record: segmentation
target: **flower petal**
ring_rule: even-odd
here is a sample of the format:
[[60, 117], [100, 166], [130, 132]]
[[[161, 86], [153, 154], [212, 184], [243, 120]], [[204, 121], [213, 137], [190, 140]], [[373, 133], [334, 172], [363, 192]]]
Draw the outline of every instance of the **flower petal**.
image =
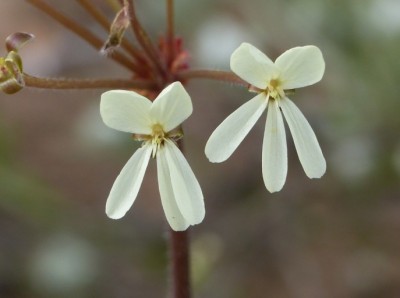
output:
[[263, 53], [255, 47], [250, 44], [246, 43], [242, 43], [231, 55], [230, 64], [231, 70], [244, 80], [257, 87], [264, 90], [267, 86], [270, 79], [278, 75], [278, 71], [273, 62]]
[[265, 94], [261, 93], [241, 106], [224, 120], [215, 130], [211, 135], [205, 147], [205, 154], [211, 162], [222, 162], [229, 158], [255, 124], [267, 106], [268, 101]]
[[172, 141], [166, 140], [164, 144], [166, 159], [170, 173], [173, 192], [175, 196], [176, 202], [179, 209], [184, 218], [192, 225], [200, 223], [204, 218], [205, 215], [204, 200], [201, 188], [195, 176], [185, 158], [181, 152]]
[[326, 162], [322, 153], [321, 149], [314, 132], [305, 117], [293, 102], [289, 98], [284, 98], [280, 101], [280, 105], [291, 132], [297, 152], [300, 161], [306, 174], [309, 178], [319, 178], [326, 172]]
[[117, 90], [113, 90], [101, 94], [100, 113], [103, 120], [106, 125], [117, 130], [127, 132], [139, 134], [151, 134], [151, 127], [149, 115], [151, 105], [151, 101], [133, 91]]
[[113, 185], [106, 203], [106, 214], [113, 219], [118, 219], [124, 216], [134, 202], [137, 196], [140, 187], [151, 155], [152, 149], [151, 145], [146, 145], [136, 151], [121, 171]]
[[283, 121], [283, 118], [276, 100], [270, 100], [268, 106], [268, 111], [264, 136], [262, 156], [262, 169], [264, 182], [267, 189], [271, 192], [276, 192], [281, 190], [286, 180], [288, 164], [286, 138], [285, 129]]
[[191, 99], [189, 95], [184, 88], [180, 82], [174, 82], [165, 88], [158, 96], [154, 101], [150, 112], [153, 122], [162, 124], [164, 128], [165, 132], [167, 132], [175, 128], [190, 116], [193, 110]]
[[182, 215], [178, 207], [173, 190], [170, 172], [166, 158], [166, 152], [165, 148], [161, 147], [157, 154], [157, 167], [159, 190], [162, 204], [167, 220], [171, 227], [175, 231], [183, 231], [187, 229], [190, 224]]
[[325, 61], [319, 48], [315, 46], [305, 46], [301, 47], [296, 47], [288, 50], [278, 57], [274, 64], [278, 67], [281, 73], [282, 88], [286, 90], [308, 86], [316, 83], [322, 79], [325, 68]]

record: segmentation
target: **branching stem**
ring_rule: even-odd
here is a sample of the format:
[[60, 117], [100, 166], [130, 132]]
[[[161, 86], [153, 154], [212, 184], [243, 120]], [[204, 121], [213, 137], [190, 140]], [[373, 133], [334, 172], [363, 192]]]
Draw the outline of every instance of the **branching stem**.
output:
[[[92, 0], [75, 0], [101, 25], [101, 27], [104, 29], [108, 32], [110, 28], [111, 24], [107, 17], [90, 1]], [[126, 39], [124, 38], [122, 41], [121, 46], [133, 57], [137, 60], [141, 62], [145, 61], [142, 55], [138, 49]]]
[[[103, 45], [103, 40], [99, 38], [91, 32], [84, 27], [80, 25], [73, 20], [67, 17], [42, 0], [26, 0], [26, 1], [54, 19], [65, 27], [73, 32], [82, 38], [90, 44], [97, 50], [101, 49]], [[115, 51], [108, 56], [110, 57], [123, 66], [135, 72], [138, 70], [136, 65], [133, 62], [120, 52]]]

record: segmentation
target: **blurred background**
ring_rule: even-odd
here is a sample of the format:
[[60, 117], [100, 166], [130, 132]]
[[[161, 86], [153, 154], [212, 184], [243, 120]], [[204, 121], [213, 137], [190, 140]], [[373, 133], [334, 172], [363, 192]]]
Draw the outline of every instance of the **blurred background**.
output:
[[[399, 81], [400, 77], [400, 2], [396, 0], [367, 0], [363, 1], [333, 0], [258, 0], [238, 1], [218, 0], [186, 1], [176, 0], [176, 32], [181, 35], [190, 54], [192, 67], [228, 70], [230, 53], [244, 41], [250, 42], [274, 59], [285, 50], [295, 46], [313, 44], [322, 49], [326, 62], [326, 74], [320, 83], [297, 91], [292, 98], [305, 115], [316, 133], [328, 163], [327, 173], [320, 180], [309, 180], [303, 172], [288, 131], [289, 169], [286, 185], [280, 193], [270, 194], [265, 188], [261, 173], [261, 153], [265, 116], [258, 123], [231, 158], [222, 164], [210, 164], [202, 152], [210, 134], [223, 119], [253, 95], [243, 88], [213, 81], [193, 80], [187, 86], [194, 104], [194, 113], [185, 123], [185, 143], [187, 158], [201, 185], [205, 196], [207, 214], [204, 223], [191, 229], [194, 297], [221, 298], [255, 298], [262, 297], [287, 298], [400, 298], [400, 115]], [[13, 96], [0, 94], [0, 297], [119, 297], [165, 297], [167, 282], [166, 226], [158, 191], [155, 162], [151, 162], [135, 205], [124, 218], [118, 221], [109, 220], [104, 213], [106, 199], [117, 174], [139, 145], [126, 134], [108, 128], [102, 123], [99, 113], [99, 96], [104, 90], [78, 91], [57, 91], [26, 89]], [[85, 78], [98, 77], [126, 78], [130, 75], [121, 67], [101, 56], [83, 41], [22, 0], [0, 2], [0, 37], [3, 41], [9, 34], [19, 31], [32, 32], [37, 38], [21, 51], [26, 72], [38, 76]], [[140, 19], [155, 41], [165, 31], [165, 2], [137, 0]], [[53, 5], [105, 39], [107, 35], [75, 1], [51, 0]], [[113, 19], [113, 15], [103, 0], [93, 1]]]

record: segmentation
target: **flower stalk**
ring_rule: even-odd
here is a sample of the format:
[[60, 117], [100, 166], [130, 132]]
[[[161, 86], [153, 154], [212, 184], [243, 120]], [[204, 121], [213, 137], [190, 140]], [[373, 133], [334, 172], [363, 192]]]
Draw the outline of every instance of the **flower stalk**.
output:
[[137, 17], [134, 2], [133, 0], [125, 0], [124, 2], [128, 9], [128, 13], [130, 17], [131, 25], [133, 31], [138, 41], [144, 52], [148, 57], [151, 61], [154, 67], [160, 76], [164, 78], [166, 74], [164, 67], [155, 47], [154, 46], [149, 37], [144, 29], [141, 25]]
[[239, 77], [235, 74], [231, 72], [227, 71], [211, 70], [185, 70], [180, 72], [177, 76], [179, 80], [202, 79], [216, 80], [239, 85], [249, 88], [250, 84], [246, 82]]
[[170, 272], [172, 280], [170, 286], [170, 296], [174, 298], [190, 298], [191, 296], [190, 270], [189, 235], [188, 230], [179, 232], [170, 229], [169, 232], [170, 254]]
[[41, 78], [32, 76], [25, 73], [24, 72], [23, 76], [26, 86], [37, 88], [50, 89], [146, 89], [148, 90], [153, 88], [154, 84], [149, 81], [143, 81], [128, 79], [72, 79], [50, 78]]
[[[176, 298], [191, 298], [190, 267], [190, 250], [189, 245], [190, 241], [189, 236], [189, 230], [181, 231], [177, 232], [172, 229], [169, 229], [170, 261], [170, 272], [172, 280], [170, 286], [170, 293], [171, 297]], [[185, 153], [183, 139], [177, 141], [178, 147], [184, 155]]]
[[175, 57], [174, 48], [174, 43], [175, 34], [174, 25], [174, 1], [172, 0], [167, 0], [167, 34], [166, 32], [167, 40], [167, 67], [170, 68], [173, 62]]

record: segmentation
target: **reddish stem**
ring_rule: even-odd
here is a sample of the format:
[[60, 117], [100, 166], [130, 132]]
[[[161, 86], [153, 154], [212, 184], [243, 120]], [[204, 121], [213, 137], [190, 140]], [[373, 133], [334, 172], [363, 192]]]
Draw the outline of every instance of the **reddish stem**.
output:
[[184, 70], [186, 71], [182, 71], [177, 75], [177, 79], [181, 80], [198, 79], [207, 79], [220, 81], [229, 82], [235, 84], [237, 84], [248, 87], [250, 86], [250, 84], [246, 82], [236, 75], [234, 73], [226, 71], [208, 70]]
[[[174, 298], [191, 298], [190, 270], [190, 264], [189, 241], [189, 230], [177, 232], [169, 228], [170, 259], [170, 271], [172, 280], [171, 283], [171, 292], [169, 297]], [[184, 153], [183, 140], [181, 139], [177, 142], [180, 150]]]
[[146, 32], [141, 25], [137, 18], [135, 6], [133, 0], [125, 0], [128, 6], [128, 10], [130, 18], [131, 24], [132, 29], [140, 45], [143, 49], [145, 54], [146, 54], [153, 64], [158, 73], [163, 77], [165, 76], [165, 71], [156, 49], [150, 39]]
[[189, 235], [188, 230], [179, 232], [174, 231], [170, 228], [170, 252], [172, 276], [172, 288], [171, 290], [173, 298], [190, 298], [190, 277], [189, 254]]
[[166, 33], [167, 39], [167, 66], [170, 67], [174, 59], [175, 54], [174, 51], [174, 34], [175, 36], [174, 29], [174, 1], [172, 0], [167, 0], [167, 35]]

